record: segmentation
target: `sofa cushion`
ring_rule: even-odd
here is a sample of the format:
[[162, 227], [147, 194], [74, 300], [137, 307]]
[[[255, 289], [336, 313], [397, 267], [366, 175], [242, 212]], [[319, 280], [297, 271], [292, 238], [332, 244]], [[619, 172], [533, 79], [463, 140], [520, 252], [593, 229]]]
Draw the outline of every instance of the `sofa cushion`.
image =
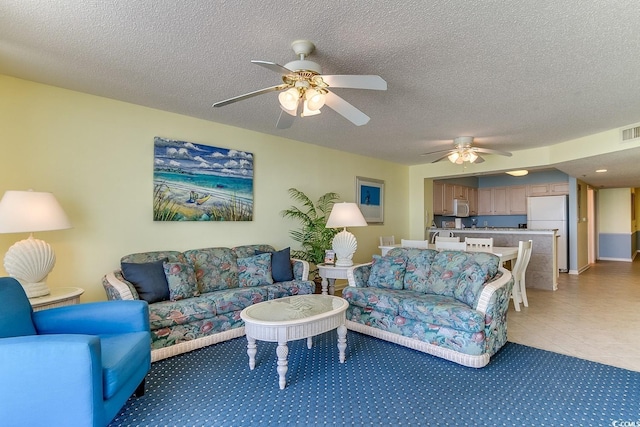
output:
[[271, 270], [271, 253], [264, 253], [244, 258], [237, 258], [239, 287], [252, 287], [273, 284], [273, 280]]
[[266, 286], [262, 287], [239, 288], [224, 290], [209, 294], [207, 295], [215, 303], [217, 315], [220, 315], [237, 311], [240, 311], [253, 304], [268, 300], [268, 291]]
[[373, 255], [371, 271], [368, 282], [368, 287], [395, 289], [402, 289], [406, 265], [406, 258], [402, 256], [387, 256]]
[[186, 298], [194, 297], [199, 295], [194, 269], [189, 263], [165, 262], [163, 266], [169, 289], [170, 297], [170, 301], [177, 301]]
[[209, 298], [208, 295], [213, 295], [216, 293], [210, 293], [194, 298], [189, 298], [177, 301], [164, 301], [149, 305], [150, 330], [156, 330], [215, 317], [217, 313], [216, 311], [215, 298]]
[[311, 281], [290, 281], [286, 282], [279, 282], [269, 286], [267, 286], [267, 294], [268, 300], [270, 300], [296, 295], [313, 294], [315, 290], [315, 283]]
[[[290, 249], [289, 247], [278, 251], [271, 252], [271, 265], [273, 282], [282, 282], [294, 280], [293, 267], [291, 262]], [[256, 255], [265, 252], [257, 250]]]
[[150, 337], [149, 332], [136, 332], [131, 333], [103, 336], [100, 337], [101, 354], [103, 371], [103, 396], [105, 400], [109, 399], [114, 396], [129, 379], [134, 376], [134, 373], [141, 369], [149, 369], [145, 363], [150, 351]]
[[406, 269], [404, 277], [404, 289], [422, 292], [426, 292], [428, 286], [427, 281], [428, 276], [431, 269], [431, 264], [435, 256], [439, 252], [429, 249], [411, 249], [407, 248], [407, 260]]
[[401, 290], [361, 287], [348, 286], [343, 289], [342, 297], [348, 301], [350, 305], [354, 305], [368, 310], [380, 312], [395, 316], [399, 313], [401, 301], [411, 291]]
[[194, 267], [199, 290], [202, 293], [212, 292], [217, 290], [234, 288], [238, 287], [237, 258], [232, 249], [220, 247], [218, 248], [208, 248], [185, 251], [184, 253], [188, 260]]
[[400, 304], [399, 315], [408, 319], [412, 319], [420, 321], [430, 325], [449, 328], [472, 333], [480, 332], [484, 331], [485, 325], [485, 319], [484, 314], [471, 308], [467, 305], [451, 297], [436, 295], [423, 294], [419, 295], [407, 296], [402, 299]]
[[237, 258], [245, 258], [260, 253], [270, 252], [274, 252], [276, 250], [271, 245], [261, 244], [254, 244], [250, 245], [245, 245], [239, 246], [232, 248], [233, 253], [235, 254]]
[[121, 258], [121, 262], [134, 263], [144, 263], [168, 259], [169, 262], [188, 262], [184, 254], [178, 251], [152, 251], [150, 252], [136, 253], [127, 255]]
[[122, 262], [121, 266], [123, 274], [126, 280], [133, 284], [140, 298], [150, 303], [169, 300], [170, 296], [168, 285], [164, 271], [163, 264], [168, 259], [166, 258], [158, 261], [141, 263], [136, 263]]

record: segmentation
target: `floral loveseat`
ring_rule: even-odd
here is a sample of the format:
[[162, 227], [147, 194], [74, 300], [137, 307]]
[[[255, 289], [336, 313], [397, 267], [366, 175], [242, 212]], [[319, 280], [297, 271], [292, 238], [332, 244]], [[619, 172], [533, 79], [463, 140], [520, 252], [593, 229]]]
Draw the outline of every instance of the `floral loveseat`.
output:
[[232, 248], [219, 247], [190, 250], [184, 252], [172, 251], [162, 251], [131, 254], [121, 258], [121, 268], [104, 276], [102, 282], [109, 300], [143, 299], [149, 302], [152, 362], [212, 344], [244, 335], [244, 325], [239, 313], [247, 306], [263, 301], [299, 294], [312, 294], [316, 288], [314, 282], [308, 280], [309, 266], [306, 261], [289, 259], [289, 248], [278, 252], [268, 245], [248, 245]]
[[440, 252], [428, 249], [394, 248], [383, 257], [375, 255], [372, 263], [352, 267], [348, 272], [349, 285], [343, 291], [342, 296], [350, 303], [346, 313], [347, 328], [434, 355], [466, 366], [478, 368], [487, 365], [491, 356], [505, 344], [507, 339], [507, 328], [506, 317], [513, 280], [510, 272], [500, 266], [499, 256], [483, 252], [446, 251]]

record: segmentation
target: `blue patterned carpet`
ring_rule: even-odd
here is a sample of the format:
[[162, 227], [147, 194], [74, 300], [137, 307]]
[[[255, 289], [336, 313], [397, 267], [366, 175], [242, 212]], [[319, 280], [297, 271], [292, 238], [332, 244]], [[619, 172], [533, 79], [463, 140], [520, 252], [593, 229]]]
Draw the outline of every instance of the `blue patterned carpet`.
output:
[[640, 425], [640, 373], [608, 366], [511, 343], [494, 356], [487, 367], [479, 369], [468, 368], [378, 339], [349, 331], [346, 364], [338, 364], [337, 333], [333, 331], [314, 338], [314, 349], [307, 350], [305, 339], [289, 343], [289, 368], [286, 388], [279, 391], [276, 367], [275, 343], [258, 342], [255, 371], [249, 370], [244, 337], [154, 363], [147, 379], [147, 392], [142, 398], [130, 400], [110, 426], [319, 426], [324, 425], [351, 426], [591, 426]]

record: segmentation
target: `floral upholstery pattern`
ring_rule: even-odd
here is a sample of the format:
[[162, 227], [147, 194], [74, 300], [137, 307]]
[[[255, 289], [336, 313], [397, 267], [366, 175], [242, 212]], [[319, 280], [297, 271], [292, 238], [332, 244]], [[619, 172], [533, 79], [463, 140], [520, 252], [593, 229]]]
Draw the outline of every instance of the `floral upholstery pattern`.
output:
[[373, 259], [371, 267], [371, 273], [368, 282], [368, 286], [373, 287], [395, 289], [402, 289], [406, 264], [406, 258], [402, 256], [385, 256], [373, 255]]
[[[349, 285], [343, 291], [342, 296], [350, 303], [346, 315], [348, 321], [397, 335], [407, 337], [461, 354], [473, 356], [494, 355], [507, 341], [507, 326], [506, 319], [513, 278], [503, 277], [504, 270], [500, 270], [499, 256], [483, 252], [446, 251], [440, 252], [427, 249], [405, 248], [394, 248], [387, 253], [387, 257], [407, 259], [402, 289], [389, 289], [372, 286], [375, 279], [372, 264], [358, 265], [349, 271]], [[463, 364], [458, 357], [432, 353]]]
[[271, 260], [271, 253], [263, 253], [261, 254], [237, 259], [238, 267], [238, 278], [240, 287], [252, 287], [273, 284]]
[[[163, 266], [169, 284], [171, 300], [149, 304], [152, 349], [160, 349], [180, 343], [221, 333], [244, 326], [239, 314], [242, 310], [250, 305], [267, 300], [301, 294], [312, 294], [315, 290], [315, 283], [307, 279], [308, 263], [298, 260], [292, 261], [295, 280], [276, 283], [267, 282], [251, 287], [240, 287], [239, 272], [238, 259], [253, 257], [257, 250], [264, 252], [267, 259], [275, 249], [269, 245], [246, 245], [233, 248], [207, 248], [187, 251], [183, 253], [175, 251], [160, 251], [128, 255], [122, 258], [122, 262], [144, 263], [167, 259]], [[131, 299], [140, 299], [134, 286], [125, 279], [120, 270], [104, 275], [102, 281], [108, 300]]]
[[187, 263], [173, 262], [165, 262], [163, 266], [169, 288], [170, 298], [171, 301], [175, 301], [199, 295], [198, 287], [196, 282], [194, 269], [191, 264]]
[[210, 248], [185, 251], [184, 254], [189, 260], [194, 267], [196, 274], [196, 278], [200, 292], [204, 293], [236, 287], [238, 282], [237, 258], [234, 252], [229, 248], [224, 248]]

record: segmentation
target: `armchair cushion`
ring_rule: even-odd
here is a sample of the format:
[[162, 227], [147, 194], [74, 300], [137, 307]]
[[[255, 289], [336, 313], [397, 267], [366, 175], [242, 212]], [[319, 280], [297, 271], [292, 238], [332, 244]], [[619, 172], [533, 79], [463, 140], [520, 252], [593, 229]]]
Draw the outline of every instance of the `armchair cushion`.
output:
[[146, 363], [144, 359], [148, 359], [150, 350], [150, 337], [148, 332], [136, 332], [125, 334], [117, 334], [110, 336], [103, 336], [100, 338], [103, 374], [103, 391], [104, 399], [108, 399], [114, 396], [131, 377], [134, 376], [137, 370]]
[[167, 258], [158, 261], [143, 263], [134, 263], [122, 262], [121, 265], [125, 279], [133, 284], [140, 298], [150, 303], [169, 300], [170, 296], [168, 285], [163, 265], [168, 259]]
[[0, 338], [5, 338], [29, 335], [35, 335], [36, 331], [31, 316], [33, 310], [29, 302], [25, 297], [24, 291], [21, 286], [9, 286], [3, 282], [16, 281], [13, 279], [3, 278], [0, 284], [0, 301], [3, 305], [0, 311]]

